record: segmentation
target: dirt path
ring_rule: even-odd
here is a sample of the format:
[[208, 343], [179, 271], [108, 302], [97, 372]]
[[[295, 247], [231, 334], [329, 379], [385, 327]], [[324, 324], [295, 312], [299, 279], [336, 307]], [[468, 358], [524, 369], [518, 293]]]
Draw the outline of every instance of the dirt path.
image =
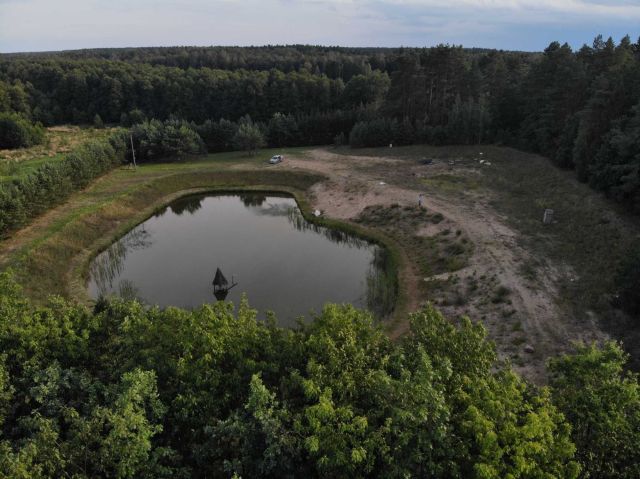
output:
[[[425, 200], [426, 209], [441, 213], [447, 219], [440, 225], [426, 225], [421, 234], [432, 236], [445, 228], [461, 230], [474, 243], [474, 252], [467, 267], [454, 273], [461, 281], [472, 276], [505, 286], [509, 291], [509, 308], [486, 301], [487, 290], [481, 287], [475, 298], [462, 306], [449, 305], [439, 306], [449, 317], [467, 313], [474, 319], [482, 319], [502, 356], [516, 361], [515, 367], [534, 381], [544, 382], [544, 362], [547, 357], [565, 351], [572, 340], [586, 340], [601, 339], [603, 335], [593, 322], [587, 325], [572, 320], [559, 306], [556, 282], [559, 271], [547, 266], [537, 271], [535, 282], [525, 277], [522, 266], [532, 256], [518, 245], [518, 236], [490, 207], [486, 198], [476, 198], [471, 201], [431, 194], [427, 190]], [[289, 158], [283, 168], [301, 168], [321, 173], [328, 177], [329, 181], [315, 185], [313, 189], [313, 206], [331, 217], [349, 220], [355, 218], [367, 206], [397, 203], [401, 205], [416, 205], [418, 190], [415, 186], [415, 176], [423, 174], [424, 170], [405, 160], [388, 158], [338, 155], [320, 148], [309, 152], [305, 158]], [[438, 299], [421, 297], [419, 282], [447, 278], [453, 274], [445, 274], [423, 279], [409, 261], [409, 268], [401, 273], [410, 298], [409, 308], [414, 311], [425, 301]], [[398, 336], [407, 330], [407, 322], [398, 325], [392, 336]]]

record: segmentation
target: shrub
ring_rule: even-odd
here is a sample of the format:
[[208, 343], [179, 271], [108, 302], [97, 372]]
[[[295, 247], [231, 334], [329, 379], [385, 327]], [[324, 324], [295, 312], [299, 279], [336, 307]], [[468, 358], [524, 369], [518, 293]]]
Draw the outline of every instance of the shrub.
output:
[[32, 146], [43, 142], [45, 136], [43, 127], [40, 123], [33, 124], [17, 113], [0, 113], [0, 148], [12, 149]]
[[146, 161], [180, 159], [185, 154], [197, 154], [205, 152], [205, 145], [192, 124], [181, 120], [172, 119], [164, 121], [153, 120], [134, 125], [131, 129], [137, 159], [142, 162]]
[[25, 221], [39, 214], [68, 197], [74, 191], [84, 187], [93, 179], [125, 161], [126, 136], [122, 130], [113, 134], [108, 139], [91, 141], [81, 146], [62, 159], [44, 164], [29, 174], [7, 183], [0, 183], [0, 236], [4, 236], [10, 231], [24, 224]]
[[264, 136], [258, 127], [258, 126], [249, 121], [241, 123], [234, 137], [233, 142], [235, 148], [239, 150], [244, 150], [253, 155], [256, 151], [256, 150], [265, 145], [265, 141]]

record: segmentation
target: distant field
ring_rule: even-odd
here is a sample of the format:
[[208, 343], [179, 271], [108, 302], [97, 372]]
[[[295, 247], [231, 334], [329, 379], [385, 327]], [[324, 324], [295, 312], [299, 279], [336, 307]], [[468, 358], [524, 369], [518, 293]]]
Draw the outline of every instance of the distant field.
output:
[[74, 148], [88, 140], [107, 136], [111, 132], [109, 128], [98, 129], [91, 127], [65, 126], [47, 128], [45, 143], [33, 147], [11, 150], [0, 150], [0, 182], [19, 177], [29, 173], [45, 163], [57, 161]]

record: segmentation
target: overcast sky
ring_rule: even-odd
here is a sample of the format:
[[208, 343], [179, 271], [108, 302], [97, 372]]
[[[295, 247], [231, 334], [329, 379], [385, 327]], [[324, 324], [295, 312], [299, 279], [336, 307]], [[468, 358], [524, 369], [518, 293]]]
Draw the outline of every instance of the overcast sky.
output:
[[467, 47], [483, 47], [518, 50], [543, 50], [552, 40], [565, 41], [575, 47], [590, 43], [598, 32], [618, 40], [628, 32], [635, 42], [640, 34], [640, 0], [312, 0], [0, 0], [0, 52], [39, 51], [103, 47], [191, 45], [254, 45], [295, 43], [352, 46], [432, 46], [440, 43], [461, 44]]

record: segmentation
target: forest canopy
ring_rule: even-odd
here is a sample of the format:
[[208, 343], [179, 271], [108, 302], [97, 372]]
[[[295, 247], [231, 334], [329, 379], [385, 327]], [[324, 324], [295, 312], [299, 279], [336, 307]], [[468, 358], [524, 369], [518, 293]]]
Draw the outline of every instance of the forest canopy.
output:
[[601, 349], [585, 346], [552, 362], [552, 389], [533, 387], [499, 360], [483, 326], [464, 318], [454, 324], [430, 306], [410, 316], [410, 331], [400, 342], [392, 342], [368, 313], [346, 306], [327, 305], [314, 321], [292, 331], [258, 319], [245, 300], [236, 308], [224, 301], [189, 311], [173, 308], [163, 310], [121, 300], [99, 301], [93, 311], [54, 297], [46, 307], [32, 307], [7, 273], [0, 275], [0, 475], [13, 478], [84, 477], [309, 477], [410, 477], [487, 478], [574, 477], [637, 478], [640, 455], [640, 393], [637, 376], [624, 372], [626, 356], [614, 342]]

